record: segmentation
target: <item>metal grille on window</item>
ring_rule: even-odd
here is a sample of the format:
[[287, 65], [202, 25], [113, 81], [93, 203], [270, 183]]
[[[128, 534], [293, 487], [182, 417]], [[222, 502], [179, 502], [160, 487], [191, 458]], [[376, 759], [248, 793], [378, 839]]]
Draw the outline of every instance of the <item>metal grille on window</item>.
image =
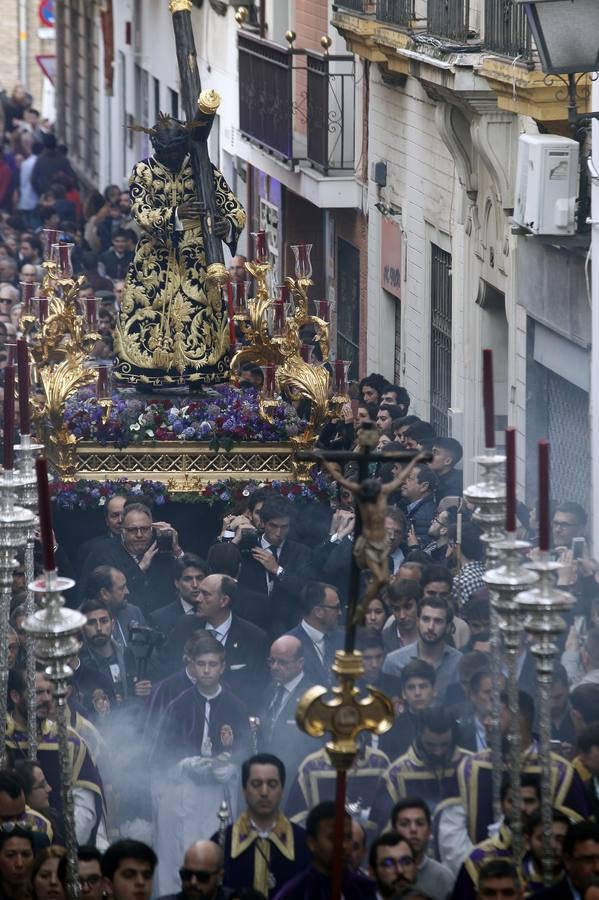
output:
[[452, 302], [451, 254], [432, 243], [431, 248], [431, 339], [430, 382], [430, 422], [436, 435], [448, 435], [448, 411], [451, 401]]
[[576, 386], [547, 369], [547, 436], [551, 445], [551, 473], [552, 495], [555, 499], [561, 501], [565, 500], [578, 502], [587, 510], [589, 505], [590, 461], [588, 394]]

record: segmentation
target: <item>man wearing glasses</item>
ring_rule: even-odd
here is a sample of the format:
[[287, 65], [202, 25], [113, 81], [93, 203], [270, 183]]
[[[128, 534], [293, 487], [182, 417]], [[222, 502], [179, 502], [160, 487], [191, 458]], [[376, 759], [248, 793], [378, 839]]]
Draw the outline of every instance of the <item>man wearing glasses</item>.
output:
[[563, 848], [563, 862], [566, 873], [565, 877], [555, 885], [537, 893], [535, 897], [539, 900], [576, 900], [581, 897], [585, 886], [590, 880], [599, 875], [599, 825], [589, 820], [573, 824], [569, 828], [564, 839]]
[[377, 889], [377, 900], [385, 900], [394, 896], [400, 889], [414, 884], [416, 873], [416, 866], [413, 851], [409, 842], [401, 835], [395, 832], [387, 832], [374, 841], [370, 850], [369, 860], [371, 877], [375, 880]]
[[233, 894], [233, 890], [222, 886], [224, 872], [223, 863], [223, 853], [220, 847], [212, 841], [198, 841], [185, 851], [182, 867], [178, 870], [181, 881], [181, 891], [176, 894], [165, 895], [159, 900], [226, 900]]
[[100, 548], [91, 552], [85, 563], [81, 581], [85, 585], [89, 575], [97, 566], [111, 566], [124, 574], [129, 590], [129, 601], [140, 608], [145, 615], [163, 606], [165, 598], [171, 595], [175, 572], [174, 561], [184, 555], [179, 545], [177, 532], [166, 522], [153, 522], [151, 510], [143, 503], [134, 502], [124, 505], [120, 540], [107, 542]]
[[342, 610], [339, 595], [334, 587], [323, 582], [307, 582], [301, 592], [301, 605], [304, 615], [299, 625], [287, 633], [298, 639], [303, 646], [304, 670], [309, 684], [329, 684], [331, 680], [330, 668], [334, 660], [336, 650], [342, 647], [343, 634], [339, 626], [339, 620]]

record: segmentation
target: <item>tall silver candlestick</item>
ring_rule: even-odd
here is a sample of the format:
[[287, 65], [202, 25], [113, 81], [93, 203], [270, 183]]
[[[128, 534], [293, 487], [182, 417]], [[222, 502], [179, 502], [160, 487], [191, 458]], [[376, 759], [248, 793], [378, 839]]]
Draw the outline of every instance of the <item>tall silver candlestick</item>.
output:
[[29, 533], [33, 530], [34, 517], [31, 511], [15, 504], [15, 477], [12, 470], [5, 470], [0, 479], [0, 767], [4, 767], [6, 760], [6, 730], [8, 675], [8, 637], [11, 601], [12, 597], [12, 578], [17, 562], [14, 556], [16, 551], [25, 546]]
[[42, 607], [26, 619], [23, 626], [25, 630], [34, 640], [36, 658], [44, 667], [45, 674], [53, 683], [57, 717], [62, 802], [67, 856], [67, 897], [78, 898], [79, 892], [77, 850], [72, 789], [72, 761], [69, 747], [67, 698], [68, 684], [73, 674], [69, 661], [79, 653], [81, 645], [79, 634], [87, 619], [80, 612], [65, 608], [62, 592], [74, 586], [74, 580], [59, 577], [56, 572], [46, 572], [31, 584], [32, 591], [42, 598]]
[[520, 592], [538, 581], [538, 576], [522, 565], [524, 552], [531, 548], [529, 542], [515, 540], [515, 534], [508, 534], [506, 540], [497, 542], [495, 549], [504, 560], [500, 565], [486, 572], [483, 577], [491, 592], [491, 604], [494, 609], [504, 641], [508, 667], [508, 679], [507, 688], [511, 725], [509, 733], [512, 811], [510, 824], [514, 859], [519, 866], [523, 854], [521, 792], [521, 744], [519, 728], [518, 675], [518, 659], [523, 631], [521, 613], [516, 598]]
[[557, 573], [562, 567], [562, 563], [551, 561], [548, 552], [544, 552], [526, 566], [539, 577], [538, 585], [517, 595], [516, 602], [524, 617], [524, 628], [533, 639], [531, 651], [535, 658], [539, 693], [539, 758], [541, 773], [541, 810], [543, 829], [543, 875], [546, 886], [552, 885], [554, 870], [553, 847], [553, 808], [551, 744], [551, 690], [554, 662], [559, 652], [557, 640], [568, 626], [561, 614], [568, 612], [575, 603], [575, 598], [569, 593], [558, 589], [555, 584]]
[[[488, 449], [484, 454], [475, 459], [482, 469], [481, 480], [464, 491], [464, 498], [475, 507], [473, 518], [480, 526], [483, 533], [481, 539], [485, 546], [485, 564], [487, 569], [492, 569], [499, 563], [499, 553], [496, 548], [497, 543], [504, 538], [505, 503], [506, 495], [505, 483], [501, 476], [506, 457], [496, 453], [494, 449]], [[498, 618], [491, 603], [490, 610], [490, 631], [489, 635], [491, 652], [492, 698], [490, 740], [492, 767], [492, 791], [494, 820], [498, 820], [501, 814], [500, 801], [501, 779], [501, 737], [499, 723], [501, 668], [501, 642]]]
[[[35, 459], [44, 446], [31, 442], [31, 435], [22, 435], [20, 444], [14, 445], [18, 455], [16, 493], [18, 502], [34, 514], [34, 525], [28, 534], [25, 549], [25, 569], [27, 592], [25, 605], [26, 615], [30, 616], [35, 610], [35, 595], [29, 586], [35, 577], [34, 560], [35, 531], [38, 526], [37, 517], [38, 500], [35, 467]], [[33, 641], [30, 635], [26, 635], [25, 644], [27, 696], [27, 714], [28, 758], [36, 759], [37, 749], [36, 699], [35, 684], [35, 657]]]

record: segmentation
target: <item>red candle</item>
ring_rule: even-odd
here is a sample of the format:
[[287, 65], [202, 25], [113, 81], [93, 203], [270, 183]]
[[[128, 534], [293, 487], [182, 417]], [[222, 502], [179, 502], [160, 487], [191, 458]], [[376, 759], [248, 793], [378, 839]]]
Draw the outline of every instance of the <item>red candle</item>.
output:
[[485, 448], [495, 448], [495, 425], [494, 402], [493, 365], [492, 349], [483, 349], [483, 398], [484, 414], [485, 436]]
[[14, 459], [14, 423], [15, 401], [15, 369], [14, 364], [8, 364], [4, 371], [4, 393], [3, 412], [4, 416], [3, 421], [3, 464], [4, 470], [12, 470]]
[[40, 322], [44, 322], [48, 315], [49, 307], [48, 297], [39, 296], [39, 316]]
[[43, 457], [39, 457], [36, 461], [36, 469], [38, 500], [38, 510], [40, 525], [40, 534], [43, 552], [43, 563], [45, 571], [50, 572], [56, 569], [54, 554], [54, 543], [48, 477], [47, 460]]
[[329, 301], [324, 299], [318, 301], [318, 317], [327, 323], [329, 323]]
[[283, 331], [285, 319], [284, 310], [284, 305], [283, 300], [277, 299], [274, 304], [275, 308], [275, 331], [279, 333]]
[[28, 348], [26, 340], [22, 338], [17, 341], [18, 388], [19, 404], [20, 430], [21, 435], [30, 435], [30, 430], [29, 381], [30, 374], [29, 369], [29, 359]]
[[516, 531], [516, 445], [515, 441], [516, 435], [516, 429], [513, 427], [507, 427], [505, 431], [506, 461], [506, 509], [505, 528], [508, 533], [512, 533]]
[[15, 365], [16, 359], [16, 347], [15, 343], [7, 343], [6, 345], [8, 352], [7, 365]]
[[62, 269], [67, 268], [69, 264], [69, 243], [59, 243], [59, 262]]
[[278, 286], [278, 299], [283, 303], [289, 302], [289, 289], [287, 284], [283, 283]]
[[86, 306], [88, 323], [90, 327], [95, 328], [97, 321], [97, 309], [96, 297], [86, 297]]
[[306, 344], [302, 344], [300, 348], [300, 353], [302, 358], [305, 362], [309, 362], [311, 349], [310, 345]]
[[274, 394], [275, 386], [275, 364], [270, 363], [265, 366], [266, 372], [266, 392], [270, 395]]
[[106, 398], [108, 391], [108, 367], [105, 365], [100, 365], [98, 369], [97, 392], [97, 398]]
[[550, 445], [547, 440], [540, 440], [538, 443], [538, 470], [539, 474], [538, 507], [539, 533], [539, 549], [542, 551], [549, 551], [550, 547], [550, 526], [549, 503], [549, 465]]
[[345, 380], [344, 361], [338, 359], [335, 362], [335, 389], [337, 393], [343, 393], [345, 390]]
[[230, 347], [231, 351], [234, 351], [236, 346], [236, 340], [234, 316], [233, 289], [230, 280], [227, 284], [227, 298], [228, 320]]
[[262, 230], [256, 233], [256, 239], [255, 243], [256, 247], [256, 258], [258, 262], [262, 263], [266, 262], [266, 232]]
[[36, 285], [32, 282], [21, 282], [22, 311], [22, 315], [29, 315], [31, 311], [31, 300], [34, 295]]

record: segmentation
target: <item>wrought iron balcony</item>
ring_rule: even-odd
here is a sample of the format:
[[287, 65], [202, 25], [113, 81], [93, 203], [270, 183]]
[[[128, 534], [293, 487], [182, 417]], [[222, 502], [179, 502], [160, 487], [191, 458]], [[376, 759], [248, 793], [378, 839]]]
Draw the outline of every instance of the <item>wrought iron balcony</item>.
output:
[[367, 7], [370, 5], [368, 0], [336, 0], [335, 5], [340, 9], [349, 10], [362, 13], [367, 11]]
[[305, 160], [325, 175], [354, 169], [355, 65], [353, 55], [333, 55], [283, 47], [245, 32], [240, 32], [238, 38], [239, 66], [239, 111], [240, 131], [244, 137], [291, 167]]
[[519, 57], [523, 61], [532, 59], [532, 50], [531, 35], [528, 25], [523, 5], [514, 3], [510, 0], [486, 0], [485, 4], [484, 25], [484, 47], [514, 59]]
[[464, 43], [468, 38], [469, 26], [469, 0], [428, 0], [427, 9], [427, 30], [429, 34]]
[[415, 0], [377, 0], [376, 13], [376, 18], [381, 21], [404, 27], [410, 27], [415, 17]]

